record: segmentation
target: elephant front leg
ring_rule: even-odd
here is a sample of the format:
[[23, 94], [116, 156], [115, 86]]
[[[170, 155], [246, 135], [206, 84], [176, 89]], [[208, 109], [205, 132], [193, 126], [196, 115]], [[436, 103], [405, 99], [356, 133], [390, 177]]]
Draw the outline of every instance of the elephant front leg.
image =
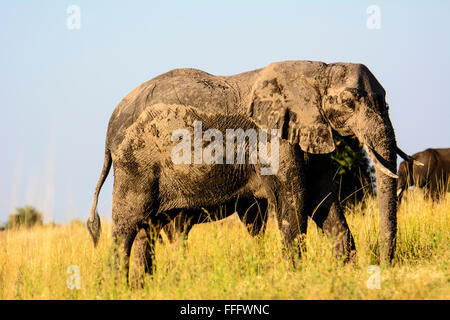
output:
[[252, 237], [261, 237], [264, 233], [267, 222], [268, 214], [268, 203], [267, 199], [253, 198], [255, 199], [239, 199], [237, 211], [239, 217], [241, 221], [245, 224], [247, 229], [249, 233]]
[[281, 210], [276, 209], [276, 214], [278, 225], [282, 239], [283, 247], [283, 256], [284, 256], [290, 259], [294, 266], [296, 257], [301, 258], [302, 254], [305, 250], [304, 240], [306, 239], [307, 225], [307, 217], [301, 208], [299, 208], [297, 204], [299, 200], [296, 195], [285, 193], [286, 194], [285, 198], [280, 205], [282, 207]]
[[306, 238], [307, 224], [307, 215], [304, 207], [305, 203], [305, 185], [303, 169], [303, 157], [302, 152], [298, 146], [294, 146], [283, 143], [280, 146], [280, 168], [277, 175], [279, 184], [277, 190], [275, 208], [278, 225], [282, 238], [284, 249], [284, 256], [290, 257], [294, 265], [296, 256], [301, 257], [304, 248], [304, 239]]
[[329, 155], [308, 155], [306, 168], [307, 176], [306, 180], [307, 184], [307, 191], [309, 203], [308, 215], [310, 215], [319, 228], [323, 230], [327, 237], [333, 240], [334, 253], [337, 258], [343, 257], [344, 261], [349, 261], [353, 259], [356, 253], [354, 240], [347, 223], [341, 206], [333, 190], [333, 182], [331, 168], [331, 160]]
[[351, 261], [355, 258], [356, 252], [354, 240], [347, 223], [341, 206], [335, 197], [330, 194], [330, 200], [323, 203], [311, 214], [318, 227], [322, 229], [328, 238], [332, 239], [333, 243], [334, 253], [337, 259], [341, 259], [345, 262]]

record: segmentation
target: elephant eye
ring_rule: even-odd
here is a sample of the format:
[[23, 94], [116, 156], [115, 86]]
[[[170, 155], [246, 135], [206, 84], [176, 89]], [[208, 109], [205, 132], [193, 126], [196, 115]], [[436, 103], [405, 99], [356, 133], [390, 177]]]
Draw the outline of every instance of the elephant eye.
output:
[[342, 92], [340, 99], [341, 98], [342, 105], [348, 108], [353, 109], [355, 108], [355, 99], [357, 102], [357, 95], [353, 92], [349, 90], [345, 90], [347, 91]]
[[348, 98], [343, 100], [342, 101], [342, 106], [350, 109], [353, 110], [355, 109], [355, 106], [354, 99]]

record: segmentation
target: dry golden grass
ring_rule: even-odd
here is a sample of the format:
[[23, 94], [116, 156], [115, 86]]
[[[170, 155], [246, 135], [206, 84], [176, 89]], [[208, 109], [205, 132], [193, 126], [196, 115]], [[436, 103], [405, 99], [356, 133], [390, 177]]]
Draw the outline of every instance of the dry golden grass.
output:
[[[376, 199], [368, 199], [365, 204], [348, 209], [346, 215], [357, 245], [357, 261], [353, 264], [343, 265], [333, 258], [330, 241], [311, 222], [308, 228], [307, 243], [307, 252], [294, 270], [282, 257], [280, 238], [275, 222], [271, 219], [265, 237], [260, 242], [250, 237], [243, 226], [235, 216], [222, 221], [194, 226], [187, 243], [158, 244], [156, 250], [157, 270], [154, 276], [147, 278], [144, 288], [130, 288], [125, 283], [116, 281], [109, 262], [111, 238], [110, 224], [104, 220], [101, 239], [98, 248], [94, 250], [92, 242], [84, 225], [75, 223], [69, 226], [45, 227], [36, 227], [32, 229], [0, 232], [0, 299], [450, 299], [449, 265], [450, 257], [450, 196], [438, 203], [424, 200], [420, 191], [408, 192], [401, 205], [398, 216], [399, 227], [396, 262], [393, 266], [381, 266], [381, 289], [369, 289], [366, 284], [369, 277], [368, 266], [378, 264], [378, 211]], [[68, 277], [67, 268], [72, 265], [78, 266], [80, 270], [80, 289], [70, 290], [67, 286]]]

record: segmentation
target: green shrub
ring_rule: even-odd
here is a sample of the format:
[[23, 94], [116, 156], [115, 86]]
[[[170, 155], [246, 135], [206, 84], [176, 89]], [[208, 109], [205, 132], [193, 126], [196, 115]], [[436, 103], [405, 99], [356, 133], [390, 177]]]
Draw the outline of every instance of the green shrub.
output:
[[374, 190], [374, 169], [370, 165], [370, 163], [362, 147], [357, 140], [350, 137], [342, 137], [335, 134], [334, 138], [336, 149], [331, 156], [332, 160], [332, 166], [334, 174], [334, 183], [339, 199], [342, 203], [349, 202], [354, 204], [362, 200], [365, 195], [372, 194]]

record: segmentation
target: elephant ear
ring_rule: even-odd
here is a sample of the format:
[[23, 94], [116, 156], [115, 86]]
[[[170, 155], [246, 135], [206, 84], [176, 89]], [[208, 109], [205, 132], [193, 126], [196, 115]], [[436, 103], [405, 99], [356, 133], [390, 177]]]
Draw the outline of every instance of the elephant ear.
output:
[[261, 71], [261, 74], [252, 89], [251, 101], [248, 110], [248, 114], [262, 129], [278, 129], [280, 138], [287, 140], [291, 143], [298, 143], [303, 151], [315, 154], [323, 154], [332, 152], [335, 148], [331, 128], [321, 112], [321, 95], [312, 82], [311, 78], [292, 66], [280, 64], [272, 64]]

